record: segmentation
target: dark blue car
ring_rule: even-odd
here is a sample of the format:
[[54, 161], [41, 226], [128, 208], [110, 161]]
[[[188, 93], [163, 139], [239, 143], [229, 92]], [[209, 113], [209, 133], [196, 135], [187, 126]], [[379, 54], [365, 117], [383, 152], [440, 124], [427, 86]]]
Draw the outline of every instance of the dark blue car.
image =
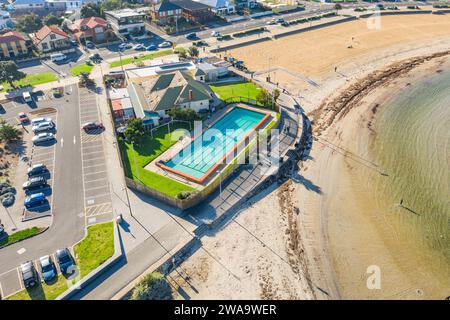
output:
[[24, 206], [27, 208], [32, 207], [43, 204], [46, 201], [44, 193], [40, 192], [40, 193], [31, 194], [31, 195], [25, 198], [24, 202]]

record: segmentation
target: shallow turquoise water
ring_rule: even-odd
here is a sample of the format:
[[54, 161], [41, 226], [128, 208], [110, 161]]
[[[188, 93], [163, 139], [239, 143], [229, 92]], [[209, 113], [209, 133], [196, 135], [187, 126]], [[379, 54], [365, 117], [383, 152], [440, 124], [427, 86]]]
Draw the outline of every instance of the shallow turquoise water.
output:
[[200, 178], [217, 163], [263, 119], [264, 114], [259, 112], [237, 107], [226, 114], [209, 129], [203, 132], [201, 136], [197, 138], [182, 150], [174, 157], [165, 163], [166, 166], [182, 172], [193, 177]]

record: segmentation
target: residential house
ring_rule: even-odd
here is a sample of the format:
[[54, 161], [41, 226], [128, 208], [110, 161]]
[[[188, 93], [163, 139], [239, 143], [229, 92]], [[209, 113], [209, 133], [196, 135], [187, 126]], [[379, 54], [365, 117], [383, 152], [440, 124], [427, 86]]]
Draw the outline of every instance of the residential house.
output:
[[95, 43], [102, 43], [113, 40], [115, 39], [115, 35], [113, 30], [111, 26], [105, 19], [98, 17], [92, 17], [76, 20], [73, 24], [69, 26], [70, 31], [72, 32], [74, 37], [78, 42], [83, 43], [87, 41], [91, 41]]
[[49, 7], [56, 7], [58, 6], [62, 8], [67, 12], [73, 12], [79, 9], [85, 4], [85, 0], [46, 0], [48, 4]]
[[169, 1], [165, 1], [158, 4], [154, 4], [154, 5], [150, 7], [150, 15], [153, 21], [159, 21], [165, 24], [169, 23], [173, 23], [182, 16], [182, 8], [174, 4]]
[[144, 23], [145, 17], [145, 13], [136, 11], [132, 9], [127, 8], [122, 10], [112, 11], [104, 11], [106, 19], [110, 24], [115, 32], [119, 35], [125, 36], [134, 35], [143, 35], [145, 32], [145, 27]]
[[198, 2], [206, 5], [211, 7], [213, 12], [217, 15], [224, 15], [233, 14], [236, 12], [234, 2], [233, 0], [195, 0], [193, 1]]
[[195, 22], [199, 23], [203, 23], [211, 20], [215, 17], [211, 7], [205, 4], [191, 0], [168, 0], [182, 9], [182, 15], [186, 20]]
[[167, 117], [170, 110], [174, 108], [189, 108], [198, 112], [209, 109], [209, 100], [213, 97], [205, 85], [195, 79], [191, 73], [184, 71], [176, 71], [176, 72], [153, 77], [130, 79], [128, 89], [136, 117], [144, 119], [144, 123], [149, 123], [156, 117]]
[[257, 1], [255, 0], [235, 0], [235, 4], [237, 8], [242, 8], [240, 9], [247, 8], [255, 8], [257, 5]]
[[10, 14], [8, 11], [0, 10], [0, 29], [12, 28], [13, 27], [13, 23], [11, 19]]
[[56, 26], [44, 26], [37, 32], [32, 35], [32, 39], [35, 46], [39, 51], [44, 53], [58, 50], [62, 50], [66, 49], [71, 48], [71, 44], [69, 35]]
[[53, 0], [17, 0], [12, 3], [14, 10], [14, 14], [18, 15], [28, 13], [35, 13], [41, 15], [45, 15], [51, 12], [66, 12], [66, 6], [65, 2], [56, 2]]
[[0, 35], [0, 60], [11, 60], [24, 58], [28, 57], [32, 55], [32, 41], [22, 34], [16, 31], [10, 31]]

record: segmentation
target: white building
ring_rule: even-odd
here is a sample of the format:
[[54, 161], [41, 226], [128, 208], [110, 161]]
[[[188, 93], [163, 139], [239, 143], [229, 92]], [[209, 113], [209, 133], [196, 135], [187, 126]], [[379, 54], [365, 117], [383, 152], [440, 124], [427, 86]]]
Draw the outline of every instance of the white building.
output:
[[195, 2], [199, 2], [208, 6], [212, 7], [212, 11], [218, 15], [224, 15], [233, 14], [236, 12], [235, 5], [233, 0], [194, 0]]
[[115, 11], [104, 11], [106, 19], [111, 25], [116, 34], [124, 36], [137, 36], [145, 34], [145, 27], [144, 23], [145, 17], [145, 13], [136, 11], [129, 8]]

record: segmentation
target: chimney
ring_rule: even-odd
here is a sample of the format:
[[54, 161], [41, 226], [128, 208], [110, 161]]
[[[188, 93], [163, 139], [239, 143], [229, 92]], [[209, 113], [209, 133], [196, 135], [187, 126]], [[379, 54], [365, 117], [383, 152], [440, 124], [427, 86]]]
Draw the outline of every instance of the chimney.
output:
[[192, 101], [193, 99], [193, 91], [191, 90], [189, 90], [189, 101]]

